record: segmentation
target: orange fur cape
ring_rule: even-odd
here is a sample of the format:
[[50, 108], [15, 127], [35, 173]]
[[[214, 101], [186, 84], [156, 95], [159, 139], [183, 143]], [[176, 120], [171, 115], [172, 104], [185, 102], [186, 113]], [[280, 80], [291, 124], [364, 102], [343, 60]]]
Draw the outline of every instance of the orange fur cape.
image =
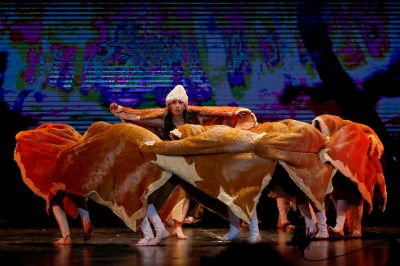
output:
[[59, 190], [84, 197], [88, 197], [108, 207], [125, 222], [127, 226], [136, 231], [137, 221], [143, 218], [147, 206], [146, 200], [148, 195], [167, 181], [171, 174], [151, 163], [151, 159], [156, 156], [139, 151], [138, 146], [144, 142], [151, 140], [161, 141], [156, 135], [144, 128], [129, 124], [110, 124], [102, 122], [95, 122], [82, 137], [71, 127], [67, 125], [43, 125], [35, 129], [20, 132], [16, 136], [17, 142], [14, 157], [20, 168], [23, 180], [33, 192], [44, 199], [48, 208], [51, 200]]
[[380, 161], [380, 158], [384, 150], [384, 146], [375, 132], [369, 127], [363, 124], [358, 123], [343, 119], [337, 116], [325, 114], [315, 118], [311, 123], [330, 139], [321, 154], [322, 159], [329, 162], [339, 171], [357, 185], [357, 187], [362, 196], [368, 204], [368, 210], [372, 211], [374, 203], [384, 212], [387, 200], [387, 195], [384, 175]]

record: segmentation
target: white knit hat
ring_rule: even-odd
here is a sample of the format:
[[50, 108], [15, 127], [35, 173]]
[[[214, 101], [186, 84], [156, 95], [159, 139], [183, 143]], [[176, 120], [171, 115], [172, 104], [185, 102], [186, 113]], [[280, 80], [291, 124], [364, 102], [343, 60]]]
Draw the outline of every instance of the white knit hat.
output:
[[185, 88], [181, 85], [176, 85], [173, 90], [170, 91], [166, 98], [166, 106], [168, 106], [170, 101], [175, 100], [179, 100], [183, 102], [187, 107], [188, 105], [188, 97], [186, 93]]

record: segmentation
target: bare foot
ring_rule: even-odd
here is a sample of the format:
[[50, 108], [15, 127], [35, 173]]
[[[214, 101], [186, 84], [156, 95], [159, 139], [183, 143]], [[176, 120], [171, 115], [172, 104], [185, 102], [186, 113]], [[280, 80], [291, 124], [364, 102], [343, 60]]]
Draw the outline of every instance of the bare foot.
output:
[[284, 229], [291, 224], [290, 223], [288, 220], [282, 220], [278, 219], [277, 228], [280, 229]]
[[351, 237], [355, 237], [360, 238], [362, 237], [362, 233], [361, 230], [353, 230], [353, 234], [352, 232]]
[[295, 230], [295, 226], [290, 224], [288, 225], [287, 225], [285, 229], [287, 230], [285, 231], [292, 232]]
[[180, 228], [176, 228], [172, 231], [171, 236], [177, 237], [179, 239], [189, 239], [189, 237], [183, 233], [182, 229]]
[[344, 237], [344, 230], [337, 229], [336, 227], [329, 227], [328, 229], [331, 233], [332, 231], [332, 233], [334, 237]]
[[72, 244], [72, 240], [69, 234], [68, 236], [66, 236], [54, 241], [53, 242], [54, 245], [70, 245]]
[[89, 222], [85, 222], [83, 223], [84, 235], [84, 241], [88, 241], [91, 237], [91, 234], [93, 230], [93, 227], [91, 223]]

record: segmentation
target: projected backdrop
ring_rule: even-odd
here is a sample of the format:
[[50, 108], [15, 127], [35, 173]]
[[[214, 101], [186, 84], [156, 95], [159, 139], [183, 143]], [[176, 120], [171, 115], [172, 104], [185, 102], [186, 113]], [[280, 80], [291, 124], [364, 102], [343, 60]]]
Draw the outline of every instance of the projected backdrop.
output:
[[[83, 133], [93, 121], [119, 122], [108, 110], [110, 101], [136, 108], [163, 107], [165, 95], [177, 84], [184, 84], [192, 105], [239, 105], [252, 109], [260, 121], [292, 118], [308, 122], [321, 113], [347, 115], [365, 106], [359, 106], [359, 101], [366, 101], [369, 109], [376, 113], [393, 140], [398, 139], [400, 102], [398, 84], [400, 5], [390, 2], [343, 2], [329, 1], [317, 7], [277, 2], [228, 4], [214, 2], [156, 3], [142, 1], [138, 3], [37, 3], [26, 4], [0, 3], [0, 39], [1, 99], [9, 110], [20, 111], [22, 115], [31, 117], [39, 124], [50, 122], [68, 123]], [[354, 91], [347, 98], [345, 90]], [[346, 99], [355, 95], [355, 100]]]

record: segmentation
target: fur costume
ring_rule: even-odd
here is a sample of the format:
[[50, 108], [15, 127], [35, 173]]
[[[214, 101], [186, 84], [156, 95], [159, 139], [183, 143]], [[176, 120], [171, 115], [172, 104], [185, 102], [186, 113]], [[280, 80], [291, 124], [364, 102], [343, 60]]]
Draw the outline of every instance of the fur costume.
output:
[[[146, 198], [154, 191], [165, 183], [172, 174], [151, 163], [157, 160], [159, 156], [139, 149], [140, 145], [146, 142], [157, 142], [162, 141], [155, 135], [146, 129], [130, 124], [110, 124], [103, 122], [95, 122], [84, 135], [71, 141], [71, 136], [76, 133], [71, 127], [64, 125], [65, 130], [74, 134], [65, 134], [63, 130], [54, 130], [50, 127], [41, 127], [36, 129], [24, 131], [17, 135], [17, 144], [15, 152], [15, 159], [20, 167], [24, 182], [37, 194], [45, 199], [47, 204], [59, 189], [72, 194], [91, 198], [95, 201], [108, 207], [123, 220], [128, 227], [136, 231], [139, 222], [144, 216], [147, 205]], [[191, 173], [193, 182], [199, 190], [211, 197], [216, 198], [233, 208], [240, 218], [249, 221], [262, 190], [272, 176], [275, 162], [249, 153], [242, 154], [222, 154], [206, 156], [193, 156], [181, 159], [195, 172]], [[49, 143], [50, 149], [54, 139], [57, 140], [57, 148], [48, 150], [52, 153], [48, 153], [38, 144]], [[243, 180], [243, 176], [251, 177]]]
[[[163, 184], [169, 178], [171, 174], [162, 170], [149, 162], [147, 155], [138, 149], [139, 145], [149, 141], [161, 141], [158, 137], [144, 128], [131, 125], [111, 125], [106, 123], [98, 122], [92, 125], [83, 136], [70, 126], [63, 124], [46, 124], [32, 130], [22, 131], [16, 135], [17, 142], [14, 157], [21, 171], [23, 181], [37, 195], [45, 199], [48, 212], [51, 200], [59, 190], [82, 196], [88, 196], [99, 203], [110, 207], [131, 229], [136, 230], [136, 222], [143, 217], [147, 196]], [[227, 124], [231, 126], [250, 127], [257, 125], [256, 117], [249, 109], [235, 107], [188, 107], [196, 114], [199, 120], [208, 124], [217, 123]], [[162, 120], [167, 109], [161, 108], [138, 110], [123, 107], [111, 104], [110, 109], [125, 122], [133, 122], [137, 119], [151, 119]], [[136, 187], [129, 190], [121, 184], [137, 186], [128, 181], [128, 177], [136, 177], [140, 185], [139, 192]], [[148, 128], [153, 132], [157, 132], [156, 128]]]
[[[187, 103], [188, 98], [185, 89], [179, 84], [167, 95], [166, 99], [167, 107], [169, 102], [173, 100], [179, 100], [185, 103], [188, 112], [196, 124], [207, 125], [225, 125], [245, 129], [254, 128], [257, 124], [257, 120], [254, 114], [248, 109], [240, 107], [231, 107], [227, 106], [217, 107], [188, 106]], [[136, 109], [123, 107], [112, 102], [110, 109], [113, 114], [121, 118], [121, 122], [137, 124], [153, 132], [163, 139], [169, 139], [164, 131], [165, 123], [165, 117], [169, 108]], [[168, 188], [163, 188], [157, 195], [152, 195], [153, 200], [157, 196], [156, 204], [161, 218], [165, 221], [169, 216], [174, 206], [185, 198], [186, 194], [182, 190], [182, 183], [169, 192], [169, 198], [159, 197], [165, 194], [158, 195]], [[198, 197], [197, 201], [205, 205], [210, 205], [205, 202], [201, 202], [204, 198]], [[222, 210], [217, 211], [221, 215]]]
[[[329, 164], [322, 163], [318, 156], [322, 148], [328, 148], [323, 154], [324, 158], [337, 158], [334, 152], [341, 151], [333, 134], [327, 143], [325, 137], [315, 128], [308, 124], [293, 120], [263, 123], [249, 131], [222, 126], [208, 127], [194, 126], [194, 134], [186, 124], [179, 133], [183, 140], [163, 142], [156, 135], [142, 127], [130, 124], [110, 124], [102, 122], [93, 123], [86, 133], [82, 136], [71, 127], [66, 125], [50, 124], [18, 133], [16, 139], [15, 159], [19, 165], [24, 181], [34, 193], [46, 199], [46, 207], [59, 189], [72, 194], [88, 197], [108, 207], [122, 219], [128, 227], [135, 231], [140, 220], [144, 217], [147, 205], [146, 198], [169, 179], [172, 172], [177, 174], [199, 191], [226, 204], [235, 215], [248, 222], [253, 214], [262, 190], [269, 185], [277, 162], [285, 168], [291, 179], [319, 210], [323, 208], [323, 196], [330, 192], [330, 183], [333, 170]], [[366, 157], [380, 156], [379, 142], [375, 141], [373, 146], [369, 148], [362, 146]], [[367, 133], [367, 139], [371, 139], [373, 134]], [[354, 127], [343, 127], [337, 132], [346, 132], [340, 130]], [[366, 166], [376, 165], [376, 160]]]
[[[216, 126], [204, 127], [196, 125], [184, 125], [178, 128], [179, 133], [174, 132], [175, 135], [181, 135], [184, 139], [165, 142], [148, 143], [140, 148], [158, 154], [155, 163], [163, 168], [173, 172], [188, 181], [196, 182], [187, 172], [187, 167], [182, 159], [186, 160], [199, 157], [194, 155], [204, 154], [208, 158], [222, 154], [228, 158], [245, 154], [250, 154], [256, 158], [260, 157], [280, 163], [288, 173], [291, 179], [313, 204], [319, 210], [323, 210], [323, 204], [326, 194], [331, 193], [331, 179], [333, 172], [333, 167], [322, 162], [319, 158], [319, 153], [325, 144], [325, 138], [319, 131], [309, 124], [293, 120], [285, 120], [278, 122], [270, 122], [264, 123], [250, 131], [222, 126]], [[197, 168], [197, 163], [190, 167]], [[242, 166], [238, 163], [238, 170]], [[212, 171], [207, 172], [212, 176]], [[236, 215], [241, 216], [233, 210]]]
[[[14, 158], [20, 169], [24, 183], [37, 195], [43, 198], [46, 202], [46, 208], [48, 213], [50, 210], [50, 203], [57, 191], [50, 192], [57, 175], [54, 175], [57, 161], [56, 158], [61, 151], [78, 143], [82, 137], [80, 133], [70, 126], [63, 124], [43, 124], [34, 130], [22, 131], [16, 135], [17, 144], [14, 153]], [[64, 197], [63, 203], [68, 215], [72, 217], [76, 217], [77, 213], [76, 207], [68, 197]]]
[[[250, 129], [256, 127], [258, 123], [256, 117], [249, 109], [241, 107], [237, 107], [223, 106], [219, 107], [215, 106], [192, 106], [188, 105], [188, 111], [195, 113], [201, 125], [226, 125], [232, 127], [244, 129]], [[135, 121], [142, 120], [154, 120], [156, 124], [162, 121], [168, 109], [164, 108], [132, 109], [134, 108], [123, 107], [115, 103], [110, 103], [110, 109], [112, 113], [120, 118], [122, 122], [135, 124]], [[157, 135], [160, 129], [153, 127], [146, 127]]]
[[[146, 129], [134, 125], [120, 124], [113, 125], [102, 122], [95, 122], [82, 137], [76, 138], [76, 131], [65, 125], [60, 129], [54, 130], [52, 126], [47, 126], [21, 132], [16, 136], [17, 142], [15, 153], [15, 159], [20, 167], [24, 182], [38, 195], [45, 199], [47, 207], [58, 190], [65, 191], [72, 194], [88, 197], [108, 207], [124, 221], [126, 225], [136, 231], [137, 221], [143, 218], [147, 206], [146, 200], [147, 196], [164, 183], [171, 175], [150, 162], [154, 155], [145, 154], [138, 150], [138, 145], [148, 140], [161, 141], [158, 137]], [[71, 135], [75, 137], [71, 141]]]
[[387, 200], [387, 195], [385, 181], [381, 164], [379, 160], [384, 151], [384, 147], [379, 138], [373, 130], [365, 125], [353, 122], [349, 120], [344, 120], [337, 116], [325, 114], [317, 117], [312, 122], [313, 126], [320, 129], [323, 134], [329, 138], [326, 146], [321, 155], [324, 160], [328, 161], [339, 171], [357, 185], [357, 187], [363, 198], [368, 204], [368, 210], [372, 212], [373, 202], [384, 212]]

